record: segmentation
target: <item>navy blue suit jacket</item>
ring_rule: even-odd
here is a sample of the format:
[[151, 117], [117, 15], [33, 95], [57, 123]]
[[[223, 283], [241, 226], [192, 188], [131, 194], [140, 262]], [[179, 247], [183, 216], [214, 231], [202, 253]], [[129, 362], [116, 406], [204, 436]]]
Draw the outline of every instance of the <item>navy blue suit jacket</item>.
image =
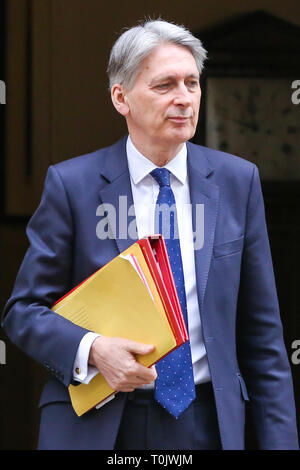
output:
[[[191, 200], [194, 209], [197, 204], [204, 204], [204, 247], [195, 252], [195, 259], [198, 299], [204, 338], [215, 396], [220, 433], [223, 449], [244, 449], [245, 401], [248, 401], [260, 447], [264, 449], [298, 449], [298, 443], [291, 372], [284, 344], [264, 211], [264, 206], [257, 167], [244, 159], [192, 144], [188, 142], [188, 172]], [[100, 204], [113, 204], [118, 214], [119, 196], [127, 196], [128, 206], [133, 204], [124, 138], [113, 146], [51, 166], [48, 171], [40, 205], [28, 224], [27, 233], [30, 245], [21, 267], [11, 296], [5, 308], [3, 325], [11, 340], [50, 371], [53, 376], [46, 385], [41, 398], [42, 414], [40, 448], [113, 449], [126, 395], [122, 393], [99, 410], [93, 410], [80, 418], [75, 415], [70, 404], [67, 388], [72, 381], [73, 363], [80, 340], [87, 331], [69, 322], [50, 310], [53, 303], [64, 294], [133, 243], [132, 239], [119, 237], [119, 226], [110, 221], [110, 229], [115, 234], [101, 241], [95, 234], [99, 219], [95, 211]], [[133, 216], [128, 218], [128, 225], [134, 220]], [[195, 227], [195, 209], [193, 215], [194, 231]]]

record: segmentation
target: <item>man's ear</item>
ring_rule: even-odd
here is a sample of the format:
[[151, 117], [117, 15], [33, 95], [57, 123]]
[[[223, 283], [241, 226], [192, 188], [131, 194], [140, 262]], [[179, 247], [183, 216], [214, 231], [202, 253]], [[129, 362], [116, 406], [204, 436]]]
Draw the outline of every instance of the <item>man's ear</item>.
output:
[[111, 92], [111, 97], [113, 104], [116, 109], [121, 115], [126, 116], [129, 112], [129, 107], [127, 103], [126, 94], [126, 93], [123, 87], [119, 84], [116, 84], [112, 87]]

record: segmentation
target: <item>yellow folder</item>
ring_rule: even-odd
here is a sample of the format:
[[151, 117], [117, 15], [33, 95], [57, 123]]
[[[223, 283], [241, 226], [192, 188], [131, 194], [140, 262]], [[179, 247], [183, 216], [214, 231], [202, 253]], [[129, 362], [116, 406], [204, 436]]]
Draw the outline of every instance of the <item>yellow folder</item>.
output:
[[[155, 350], [147, 355], [138, 355], [137, 360], [147, 367], [155, 363], [161, 358], [176, 347], [176, 341], [165, 312], [163, 304], [139, 244], [135, 243], [129, 248], [94, 274], [54, 305], [52, 310], [76, 324], [89, 330], [110, 337], [120, 337], [147, 344], [155, 344]], [[76, 413], [79, 417], [114, 393], [100, 372], [93, 378], [89, 384], [81, 384], [77, 386], [69, 385], [70, 400]], [[143, 273], [151, 293], [136, 270], [128, 260], [123, 257], [134, 254]]]

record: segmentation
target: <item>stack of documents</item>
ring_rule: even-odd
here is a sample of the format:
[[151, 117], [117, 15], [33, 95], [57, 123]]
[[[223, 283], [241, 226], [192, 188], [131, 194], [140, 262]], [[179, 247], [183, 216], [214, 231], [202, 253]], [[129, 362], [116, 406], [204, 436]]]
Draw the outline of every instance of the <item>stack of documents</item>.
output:
[[[156, 362], [189, 339], [180, 306], [164, 239], [161, 235], [154, 235], [138, 241], [88, 278], [59, 300], [53, 305], [52, 310], [78, 325], [96, 333], [109, 337], [121, 337], [142, 343], [155, 345], [155, 350], [147, 355], [137, 355], [137, 360], [148, 368]], [[69, 390], [71, 401], [75, 412], [80, 416], [94, 407], [102, 403], [115, 393], [100, 372], [93, 378], [89, 384], [81, 384], [77, 386], [70, 385]]]

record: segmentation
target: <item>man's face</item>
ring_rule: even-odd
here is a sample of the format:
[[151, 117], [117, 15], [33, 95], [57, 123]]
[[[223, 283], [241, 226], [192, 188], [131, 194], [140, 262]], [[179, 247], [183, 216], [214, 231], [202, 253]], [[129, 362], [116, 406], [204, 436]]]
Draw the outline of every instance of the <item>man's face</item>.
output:
[[132, 90], [125, 93], [125, 98], [128, 109], [126, 116], [129, 133], [139, 141], [152, 142], [156, 145], [178, 145], [192, 138], [196, 130], [201, 94], [199, 82], [199, 74], [194, 57], [188, 49], [180, 46], [168, 44], [159, 46], [144, 60]]

